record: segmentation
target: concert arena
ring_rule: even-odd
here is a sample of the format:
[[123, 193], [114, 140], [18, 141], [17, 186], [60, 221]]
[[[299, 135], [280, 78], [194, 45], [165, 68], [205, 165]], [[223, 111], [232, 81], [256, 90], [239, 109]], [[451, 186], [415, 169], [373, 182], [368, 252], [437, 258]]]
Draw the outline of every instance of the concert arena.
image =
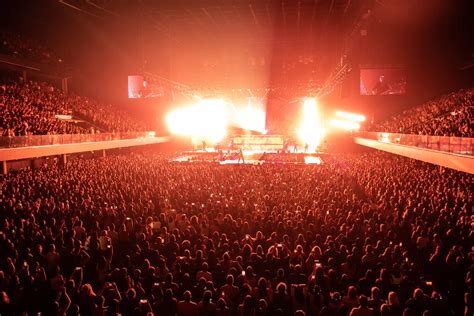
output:
[[408, 0], [5, 0], [0, 1], [0, 315], [49, 316], [474, 316], [474, 176], [474, 1]]

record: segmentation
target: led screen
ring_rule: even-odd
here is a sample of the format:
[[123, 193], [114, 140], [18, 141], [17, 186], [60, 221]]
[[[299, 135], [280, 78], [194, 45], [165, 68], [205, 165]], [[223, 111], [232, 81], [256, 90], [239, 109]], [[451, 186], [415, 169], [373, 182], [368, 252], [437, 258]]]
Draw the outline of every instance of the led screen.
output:
[[360, 95], [404, 95], [406, 92], [406, 74], [404, 68], [368, 68], [360, 70]]

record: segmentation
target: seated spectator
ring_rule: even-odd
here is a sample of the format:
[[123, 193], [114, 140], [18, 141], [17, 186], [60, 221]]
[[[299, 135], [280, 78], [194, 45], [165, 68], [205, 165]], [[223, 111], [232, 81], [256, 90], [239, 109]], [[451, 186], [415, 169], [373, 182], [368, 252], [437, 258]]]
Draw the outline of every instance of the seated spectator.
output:
[[434, 100], [422, 104], [418, 106], [404, 111], [400, 114], [380, 123], [374, 124], [370, 127], [371, 131], [410, 134], [445, 136], [473, 137], [474, 131], [471, 123], [474, 118], [474, 88], [470, 88], [444, 95]]
[[[3, 136], [26, 136], [30, 135], [94, 133], [99, 132], [94, 128], [77, 122], [83, 119], [99, 127], [103, 132], [131, 132], [149, 130], [154, 130], [150, 126], [133, 119], [129, 114], [109, 104], [100, 103], [88, 98], [64, 94], [58, 89], [49, 84], [19, 79], [18, 81], [10, 80], [0, 86], [0, 131]], [[59, 119], [58, 115], [78, 116], [77, 121]]]

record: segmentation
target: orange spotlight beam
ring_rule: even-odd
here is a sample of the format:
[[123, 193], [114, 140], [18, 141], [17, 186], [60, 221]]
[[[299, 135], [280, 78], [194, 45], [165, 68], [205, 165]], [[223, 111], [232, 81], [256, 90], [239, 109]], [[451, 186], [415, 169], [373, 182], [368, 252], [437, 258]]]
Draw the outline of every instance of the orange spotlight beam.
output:
[[356, 122], [352, 121], [335, 119], [333, 119], [329, 121], [329, 124], [334, 127], [341, 128], [347, 130], [359, 130], [360, 128], [360, 124]]
[[337, 111], [335, 114], [335, 116], [340, 118], [352, 121], [360, 122], [364, 122], [366, 119], [366, 117], [364, 115], [360, 114], [347, 112], [341, 111]]

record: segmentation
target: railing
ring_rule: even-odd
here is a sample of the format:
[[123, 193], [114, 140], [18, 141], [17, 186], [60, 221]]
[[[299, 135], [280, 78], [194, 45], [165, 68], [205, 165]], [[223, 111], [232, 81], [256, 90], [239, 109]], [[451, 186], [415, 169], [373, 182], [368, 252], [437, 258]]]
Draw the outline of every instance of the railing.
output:
[[397, 144], [428, 149], [466, 155], [474, 155], [474, 138], [461, 137], [441, 136], [420, 135], [412, 134], [386, 133], [376, 132], [359, 132], [354, 134], [354, 136], [369, 139], [376, 140], [380, 142]]
[[56, 145], [77, 143], [106, 141], [117, 140], [141, 138], [150, 138], [155, 137], [155, 132], [128, 132], [126, 133], [111, 133], [89, 134], [68, 134], [46, 135], [18, 136], [9, 137], [5, 136], [0, 137], [0, 148], [9, 148], [22, 147], [41, 146]]

